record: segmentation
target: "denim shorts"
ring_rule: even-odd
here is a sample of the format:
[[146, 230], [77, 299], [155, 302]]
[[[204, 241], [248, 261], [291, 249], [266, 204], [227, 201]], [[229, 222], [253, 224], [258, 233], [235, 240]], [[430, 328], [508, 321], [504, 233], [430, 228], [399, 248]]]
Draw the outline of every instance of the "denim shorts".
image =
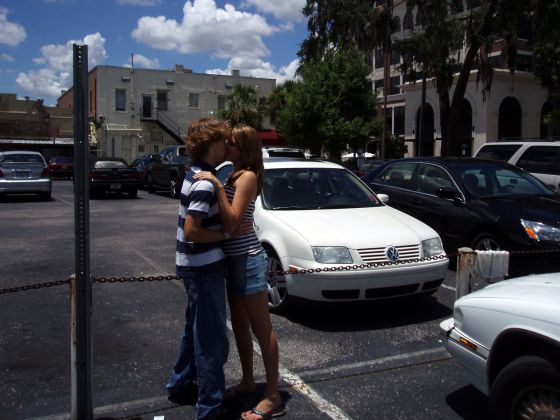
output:
[[238, 295], [249, 295], [267, 290], [266, 271], [267, 266], [266, 253], [262, 252], [256, 255], [250, 255], [246, 254], [226, 257], [227, 267], [227, 273], [226, 284], [228, 293]]

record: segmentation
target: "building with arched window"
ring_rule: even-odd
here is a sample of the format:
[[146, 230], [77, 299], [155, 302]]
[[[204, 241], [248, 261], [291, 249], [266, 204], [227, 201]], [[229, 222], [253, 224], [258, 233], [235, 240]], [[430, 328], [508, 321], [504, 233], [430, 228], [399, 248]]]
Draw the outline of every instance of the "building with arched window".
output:
[[[550, 136], [549, 126], [545, 117], [551, 110], [547, 92], [531, 72], [531, 59], [532, 53], [528, 41], [530, 34], [530, 21], [521, 19], [519, 26], [519, 38], [515, 74], [510, 73], [501, 55], [503, 44], [496, 43], [489, 54], [490, 61], [495, 68], [491, 90], [484, 96], [478, 83], [476, 70], [471, 72], [462, 106], [461, 129], [461, 147], [456, 154], [469, 156], [484, 143], [501, 139], [542, 138]], [[393, 51], [391, 61], [389, 91], [387, 95], [387, 113], [388, 131], [394, 135], [403, 137], [408, 148], [408, 156], [428, 155], [439, 155], [441, 150], [441, 129], [439, 101], [433, 80], [426, 80], [426, 104], [421, 117], [422, 75], [418, 74], [415, 80], [410, 80], [408, 76], [399, 72], [398, 65], [403, 62], [403, 58]], [[407, 8], [406, 2], [395, 2], [393, 15], [398, 16], [402, 24], [401, 31], [392, 36], [403, 37], [417, 26], [421, 26], [423, 17], [415, 8]], [[383, 49], [377, 49], [373, 55], [374, 59], [372, 77], [379, 104], [384, 104], [383, 79]], [[452, 13], [461, 16], [480, 6], [480, 2], [459, 0], [454, 0]], [[422, 126], [423, 136], [418, 135]], [[464, 57], [466, 51], [462, 51], [460, 56]]]

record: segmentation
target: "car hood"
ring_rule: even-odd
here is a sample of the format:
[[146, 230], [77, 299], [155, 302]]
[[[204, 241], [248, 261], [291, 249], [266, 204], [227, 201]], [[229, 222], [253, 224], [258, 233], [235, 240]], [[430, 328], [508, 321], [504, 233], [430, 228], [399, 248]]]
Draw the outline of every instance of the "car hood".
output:
[[549, 273], [547, 274], [526, 276], [499, 282], [465, 296], [459, 300], [466, 303], [470, 301], [485, 299], [484, 300], [498, 299], [517, 300], [520, 304], [529, 302], [536, 303], [547, 304], [560, 306], [560, 273]]
[[493, 208], [496, 213], [501, 214], [507, 214], [533, 221], [542, 222], [556, 227], [560, 227], [560, 196], [555, 195], [549, 196], [512, 196], [507, 197], [481, 198], [480, 200]]
[[272, 213], [284, 223], [305, 237], [311, 246], [343, 246], [354, 249], [386, 246], [390, 244], [395, 246], [419, 244], [424, 239], [434, 238], [438, 236], [434, 230], [418, 220], [395, 209], [387, 206], [379, 206], [381, 207], [308, 210], [273, 211]]

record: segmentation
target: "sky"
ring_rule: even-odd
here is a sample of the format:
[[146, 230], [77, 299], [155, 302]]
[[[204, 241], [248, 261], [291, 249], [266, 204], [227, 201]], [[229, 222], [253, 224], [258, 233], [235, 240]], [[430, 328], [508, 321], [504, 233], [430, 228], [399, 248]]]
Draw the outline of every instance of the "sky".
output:
[[135, 68], [170, 69], [179, 63], [199, 73], [231, 74], [231, 69], [239, 69], [241, 75], [276, 79], [278, 84], [293, 77], [298, 64], [297, 52], [307, 33], [307, 22], [301, 12], [306, 0], [188, 0], [0, 0], [0, 93], [16, 93], [19, 98], [44, 99], [46, 105], [55, 105], [61, 91], [72, 86], [72, 44], [88, 44], [88, 63], [90, 71], [95, 65], [130, 66], [132, 55]]

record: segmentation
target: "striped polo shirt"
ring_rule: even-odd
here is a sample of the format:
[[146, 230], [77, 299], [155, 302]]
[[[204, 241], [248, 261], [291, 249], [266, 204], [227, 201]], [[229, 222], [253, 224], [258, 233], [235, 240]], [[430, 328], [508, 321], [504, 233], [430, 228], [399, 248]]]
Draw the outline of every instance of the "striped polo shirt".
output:
[[203, 217], [201, 227], [210, 230], [223, 230], [219, 212], [218, 204], [212, 183], [205, 180], [197, 180], [193, 179], [194, 174], [201, 171], [209, 171], [215, 174], [215, 169], [203, 161], [194, 161], [190, 170], [186, 173], [181, 192], [176, 244], [176, 272], [177, 276], [194, 271], [219, 271], [224, 269], [224, 254], [221, 247], [222, 241], [207, 243], [185, 241], [183, 228], [186, 215], [190, 215]]
[[[264, 250], [254, 230], [248, 234], [230, 239], [223, 242], [223, 247], [224, 253], [228, 256], [232, 256], [245, 254], [254, 255], [264, 252]], [[255, 208], [255, 200], [251, 200], [245, 212], [242, 217], [242, 219], [254, 221], [253, 216]], [[233, 197], [235, 193], [235, 187], [228, 185], [224, 187], [225, 192], [230, 203], [233, 201]]]

